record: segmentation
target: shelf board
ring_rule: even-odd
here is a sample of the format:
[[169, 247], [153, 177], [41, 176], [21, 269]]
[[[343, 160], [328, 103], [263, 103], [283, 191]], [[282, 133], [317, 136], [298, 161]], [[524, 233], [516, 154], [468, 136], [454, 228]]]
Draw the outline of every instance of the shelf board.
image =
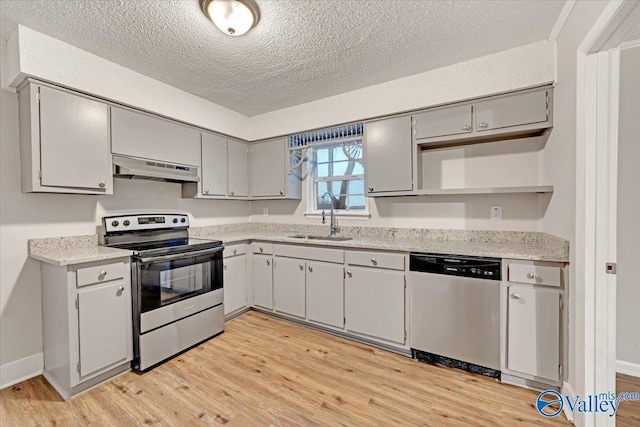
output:
[[416, 196], [460, 195], [471, 195], [494, 194], [508, 194], [531, 193], [552, 193], [555, 188], [551, 185], [542, 185], [540, 186], [523, 186], [501, 187], [467, 188], [437, 189], [425, 189], [409, 191], [391, 192], [385, 192], [370, 194], [367, 197], [393, 197]]

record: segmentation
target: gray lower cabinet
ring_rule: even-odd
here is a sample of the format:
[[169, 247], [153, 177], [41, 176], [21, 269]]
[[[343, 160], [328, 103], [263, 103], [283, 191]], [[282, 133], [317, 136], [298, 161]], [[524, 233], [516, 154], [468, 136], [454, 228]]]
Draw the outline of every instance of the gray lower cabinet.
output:
[[129, 258], [67, 266], [58, 266], [42, 263], [43, 342], [44, 354], [44, 375], [65, 400], [113, 376], [130, 369], [129, 363], [133, 356], [132, 341], [132, 307]]
[[280, 257], [276, 257], [274, 261], [274, 310], [278, 312], [304, 318], [306, 313], [305, 310], [305, 261], [294, 259]]
[[405, 344], [405, 272], [397, 271], [347, 266], [345, 282], [345, 307], [346, 327], [348, 331], [366, 335], [371, 337], [401, 344]]
[[225, 254], [223, 262], [224, 288], [224, 315], [232, 314], [247, 307], [247, 271], [245, 249], [245, 244], [233, 245], [225, 247]]
[[248, 164], [249, 158], [249, 153], [248, 144], [230, 139], [227, 141], [228, 169], [228, 195], [234, 197], [249, 197], [249, 168]]
[[504, 345], [502, 355], [503, 382], [509, 382], [527, 386], [541, 387], [561, 385], [563, 379], [562, 370], [566, 356], [566, 348], [562, 345], [566, 340], [562, 331], [566, 329], [566, 320], [563, 309], [563, 290], [566, 279], [566, 272], [563, 264], [533, 261], [503, 260], [502, 305], [502, 316], [501, 325]]
[[266, 309], [273, 309], [273, 258], [271, 255], [253, 254], [253, 291], [254, 305]]
[[29, 83], [19, 90], [19, 123], [20, 127], [22, 188], [23, 192], [45, 192], [91, 194], [113, 194], [112, 162], [110, 151], [109, 116], [109, 107], [105, 104], [67, 91], [33, 83]]
[[365, 133], [363, 145], [364, 149], [363, 156], [365, 164], [365, 184], [368, 196], [380, 192], [409, 191], [413, 189], [413, 165], [411, 127], [411, 118], [406, 116], [365, 123], [364, 129]]
[[306, 314], [309, 321], [315, 322], [334, 327], [340, 328], [344, 327], [344, 265], [317, 261], [307, 261], [306, 274]]

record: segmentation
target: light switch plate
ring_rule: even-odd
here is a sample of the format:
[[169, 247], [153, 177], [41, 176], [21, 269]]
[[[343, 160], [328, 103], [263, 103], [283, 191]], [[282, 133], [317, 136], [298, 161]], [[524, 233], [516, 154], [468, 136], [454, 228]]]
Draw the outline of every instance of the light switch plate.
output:
[[492, 206], [491, 209], [491, 220], [497, 221], [502, 220], [502, 206]]

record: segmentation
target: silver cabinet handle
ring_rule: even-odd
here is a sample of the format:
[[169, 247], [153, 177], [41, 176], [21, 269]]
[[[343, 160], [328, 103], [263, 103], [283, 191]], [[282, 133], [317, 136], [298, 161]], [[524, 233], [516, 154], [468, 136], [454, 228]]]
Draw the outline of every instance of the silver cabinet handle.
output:
[[235, 192], [233, 191], [231, 191], [230, 194], [232, 196], [234, 196]]
[[374, 191], [374, 187], [370, 187], [368, 188], [369, 192], [373, 192]]
[[471, 126], [469, 125], [464, 125], [462, 128], [463, 131], [469, 131], [471, 130]]
[[233, 254], [236, 255], [237, 253], [237, 249], [233, 249]]
[[537, 279], [538, 277], [537, 273], [531, 272], [527, 274], [527, 278], [532, 279]]
[[263, 253], [263, 247], [259, 247], [259, 252], [262, 253]]
[[205, 194], [209, 194], [209, 189], [205, 189], [204, 192]]
[[119, 286], [121, 287], [118, 287], [116, 295], [119, 296], [121, 296], [125, 289], [125, 287], [123, 286]]
[[373, 265], [377, 265], [377, 260], [375, 258], [371, 258], [371, 262]]
[[313, 272], [313, 269], [311, 265], [309, 265], [308, 268], [309, 272]]
[[520, 295], [516, 293], [514, 293], [511, 295], [513, 299], [520, 299]]
[[299, 266], [300, 270], [304, 270], [304, 265], [303, 264], [299, 264]]
[[227, 264], [223, 264], [223, 268], [226, 272], [227, 268]]
[[488, 124], [486, 122], [482, 122], [477, 126], [480, 128], [484, 129], [488, 128]]
[[106, 181], [102, 181], [100, 182], [99, 183], [99, 187], [101, 188], [105, 188], [106, 186]]
[[281, 190], [279, 193], [281, 194], [279, 195], [284, 195], [284, 191]]
[[103, 280], [107, 274], [107, 271], [104, 270], [99, 273], [99, 280]]
[[348, 270], [347, 269], [346, 273], [348, 277], [352, 277], [352, 272]]
[[267, 260], [266, 261], [267, 265], [271, 265], [271, 260], [269, 259]]

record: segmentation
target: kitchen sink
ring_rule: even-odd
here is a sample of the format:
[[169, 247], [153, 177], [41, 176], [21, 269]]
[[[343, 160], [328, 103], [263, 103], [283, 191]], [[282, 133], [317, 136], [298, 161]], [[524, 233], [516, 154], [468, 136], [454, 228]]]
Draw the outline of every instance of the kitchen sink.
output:
[[297, 235], [288, 236], [288, 237], [297, 239], [306, 240], [313, 240], [334, 241], [348, 241], [353, 239], [350, 237], [329, 236], [307, 235], [301, 234], [297, 234]]

